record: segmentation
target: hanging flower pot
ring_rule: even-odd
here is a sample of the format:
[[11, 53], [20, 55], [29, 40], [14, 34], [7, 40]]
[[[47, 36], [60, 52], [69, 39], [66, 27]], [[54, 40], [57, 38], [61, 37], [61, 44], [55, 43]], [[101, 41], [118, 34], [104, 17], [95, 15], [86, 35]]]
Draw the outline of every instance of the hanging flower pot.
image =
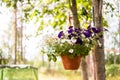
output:
[[[94, 46], [95, 45], [97, 45], [102, 46], [99, 40], [100, 40], [102, 36], [103, 30], [99, 28], [91, 27], [90, 25], [86, 28], [76, 28], [72, 26], [68, 27], [68, 29], [63, 30], [58, 33], [58, 31], [56, 36], [56, 33], [51, 33], [53, 34], [46, 35], [44, 42], [45, 43], [42, 48], [42, 52], [46, 54], [47, 54], [48, 58], [49, 61], [54, 60], [52, 61], [57, 61], [57, 57], [60, 56], [62, 59], [63, 64], [65, 69], [68, 70], [77, 70], [79, 67], [81, 59], [81, 57], [86, 57]], [[71, 55], [74, 58], [70, 58]]]
[[75, 56], [74, 58], [70, 58], [70, 57], [66, 55], [62, 55], [61, 57], [63, 64], [64, 68], [67, 70], [77, 70], [79, 67], [81, 61], [81, 57], [79, 56]]

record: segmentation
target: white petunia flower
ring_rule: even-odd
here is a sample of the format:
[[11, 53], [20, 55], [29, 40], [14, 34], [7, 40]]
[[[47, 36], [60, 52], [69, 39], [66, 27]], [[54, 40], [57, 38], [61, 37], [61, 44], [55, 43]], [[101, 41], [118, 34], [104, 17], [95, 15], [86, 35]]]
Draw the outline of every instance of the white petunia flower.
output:
[[73, 53], [74, 51], [75, 50], [71, 49], [70, 48], [69, 53]]
[[68, 43], [72, 45], [73, 43], [72, 44], [71, 40], [66, 40], [67, 42]]
[[77, 40], [75, 39], [71, 39], [72, 43], [76, 43]]

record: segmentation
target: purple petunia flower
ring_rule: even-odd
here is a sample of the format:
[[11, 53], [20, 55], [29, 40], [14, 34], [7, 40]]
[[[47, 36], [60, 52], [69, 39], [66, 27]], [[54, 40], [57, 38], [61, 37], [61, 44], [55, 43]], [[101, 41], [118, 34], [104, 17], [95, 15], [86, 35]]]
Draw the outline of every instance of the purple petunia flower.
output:
[[82, 45], [82, 40], [79, 38], [77, 38], [76, 44], [78, 44]]
[[73, 28], [69, 28], [68, 31], [69, 35], [70, 34], [74, 31]]
[[64, 35], [63, 31], [60, 31], [58, 35], [58, 38], [60, 38]]
[[82, 33], [86, 36], [84, 37], [88, 37], [86, 38], [90, 37], [92, 34], [92, 32], [88, 30], [86, 30]]
[[75, 28], [75, 32], [79, 34], [81, 33], [81, 32], [80, 28]]

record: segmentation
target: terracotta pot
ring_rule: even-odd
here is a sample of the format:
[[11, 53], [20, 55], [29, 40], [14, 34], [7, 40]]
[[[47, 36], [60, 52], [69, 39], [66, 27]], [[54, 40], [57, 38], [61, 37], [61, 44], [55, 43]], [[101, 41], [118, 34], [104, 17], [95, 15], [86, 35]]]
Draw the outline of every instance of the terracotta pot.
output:
[[81, 57], [79, 56], [75, 56], [74, 58], [70, 58], [70, 57], [66, 55], [62, 55], [61, 57], [63, 64], [64, 68], [67, 70], [77, 70], [79, 67], [81, 61]]

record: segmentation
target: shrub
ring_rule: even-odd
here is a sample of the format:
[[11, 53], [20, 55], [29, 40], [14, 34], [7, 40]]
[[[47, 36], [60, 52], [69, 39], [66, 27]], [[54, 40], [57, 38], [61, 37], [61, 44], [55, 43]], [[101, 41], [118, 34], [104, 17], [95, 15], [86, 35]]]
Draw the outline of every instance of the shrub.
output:
[[110, 77], [114, 76], [120, 73], [120, 65], [116, 65], [112, 64], [113, 65], [107, 65], [106, 68], [106, 75]]
[[[114, 64], [114, 54], [110, 54], [112, 53], [108, 54], [110, 53], [107, 54], [106, 63], [107, 65]], [[116, 55], [116, 64], [120, 64], [120, 55]]]

